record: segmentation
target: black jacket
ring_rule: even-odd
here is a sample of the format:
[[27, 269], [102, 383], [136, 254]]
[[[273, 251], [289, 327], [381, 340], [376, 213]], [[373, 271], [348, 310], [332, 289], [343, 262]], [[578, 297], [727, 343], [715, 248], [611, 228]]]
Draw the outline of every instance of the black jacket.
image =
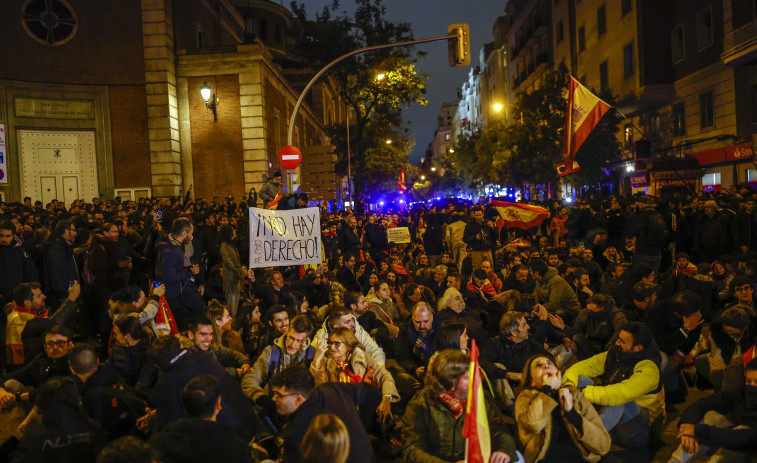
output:
[[624, 236], [629, 238], [636, 236], [635, 252], [640, 255], [657, 256], [661, 255], [662, 246], [660, 237], [650, 232], [649, 220], [651, 216], [659, 216], [659, 213], [652, 207], [646, 207], [641, 209], [631, 216], [627, 221]]
[[252, 459], [250, 449], [244, 441], [234, 434], [234, 429], [214, 421], [207, 421], [200, 418], [183, 418], [169, 424], [149, 440], [150, 445], [158, 451], [163, 462], [168, 463], [218, 463], [229, 462], [252, 463]]
[[[500, 335], [491, 339], [481, 355], [481, 365], [489, 377], [497, 379], [504, 378], [508, 371], [519, 373], [521, 372], [526, 362], [532, 355], [545, 353], [544, 344], [531, 337], [522, 342], [516, 343], [504, 336]], [[494, 365], [496, 363], [501, 363], [505, 368], [504, 370]]]
[[69, 281], [81, 281], [78, 271], [73, 246], [60, 237], [58, 238], [51, 238], [44, 254], [43, 281], [43, 290], [50, 295], [54, 294], [59, 299], [63, 296], [67, 295], [68, 285]]
[[356, 411], [357, 407], [375, 410], [381, 400], [381, 393], [379, 389], [366, 383], [347, 384], [343, 383], [324, 383], [313, 391], [304, 403], [291, 415], [291, 419], [281, 432], [284, 440], [283, 451], [283, 463], [298, 463], [302, 460], [299, 448], [306, 431], [317, 415], [324, 413], [330, 413], [336, 415], [344, 422], [349, 434], [350, 452], [346, 463], [373, 463], [378, 461], [365, 430]]
[[398, 364], [409, 374], [415, 376], [417, 368], [427, 366], [429, 360], [436, 350], [435, 343], [435, 337], [441, 324], [441, 320], [435, 316], [432, 323], [432, 329], [427, 342], [426, 350], [421, 354], [414, 351], [414, 346], [418, 337], [418, 334], [413, 325], [412, 319], [406, 320], [400, 328], [397, 339], [395, 343], [395, 358]]
[[[18, 284], [28, 282], [38, 282], [39, 280], [37, 269], [30, 255], [21, 247], [12, 245], [10, 246], [0, 246], [0, 300], [4, 304], [12, 301], [12, 291]], [[66, 291], [68, 286], [66, 281]]]
[[700, 337], [703, 325], [698, 326], [687, 335], [681, 330], [682, 326], [682, 320], [677, 320], [669, 306], [669, 300], [667, 299], [657, 303], [652, 307], [647, 309], [644, 320], [651, 328], [655, 341], [659, 347], [659, 350], [669, 355], [673, 355], [676, 351], [680, 351], [685, 355], [689, 354]]
[[[687, 407], [681, 414], [680, 424], [695, 424], [695, 437], [703, 444], [713, 447], [722, 447], [742, 451], [752, 451], [757, 449], [757, 404], [748, 398], [756, 393], [752, 392], [750, 387], [745, 387], [745, 390], [725, 390], [700, 398]], [[733, 425], [728, 427], [720, 428], [703, 424], [699, 424], [709, 410], [728, 416]]]

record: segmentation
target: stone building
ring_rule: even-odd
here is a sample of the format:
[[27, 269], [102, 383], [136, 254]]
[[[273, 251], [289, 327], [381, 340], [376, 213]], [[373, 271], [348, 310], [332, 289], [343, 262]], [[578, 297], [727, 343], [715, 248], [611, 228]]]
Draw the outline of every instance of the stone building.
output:
[[[117, 196], [128, 199], [150, 196], [166, 197], [183, 194], [192, 185], [195, 198], [233, 195], [238, 198], [254, 187], [258, 190], [270, 173], [280, 169], [277, 152], [286, 145], [289, 119], [302, 86], [302, 70], [292, 78], [279, 63], [291, 63], [287, 33], [292, 14], [285, 8], [269, 0], [109, 0], [105, 3], [80, 0], [6, 0], [0, 3], [0, 42], [0, 120], [6, 123], [7, 145], [5, 183], [0, 183], [0, 192], [5, 200], [18, 200], [27, 196], [47, 202], [55, 198], [70, 203], [73, 199]], [[323, 125], [342, 120], [344, 111], [335, 91], [326, 82], [315, 86], [295, 122], [293, 145], [303, 147], [327, 143]], [[200, 93], [204, 85], [210, 86], [216, 111], [209, 108]]]

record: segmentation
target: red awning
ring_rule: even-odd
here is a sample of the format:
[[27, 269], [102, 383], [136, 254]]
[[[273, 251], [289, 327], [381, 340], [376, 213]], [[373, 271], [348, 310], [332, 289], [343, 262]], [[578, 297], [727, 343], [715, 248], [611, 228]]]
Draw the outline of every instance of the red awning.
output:
[[690, 155], [697, 159], [700, 166], [727, 162], [740, 161], [747, 161], [752, 159], [753, 151], [751, 143], [743, 143], [743, 144], [731, 146], [695, 153]]

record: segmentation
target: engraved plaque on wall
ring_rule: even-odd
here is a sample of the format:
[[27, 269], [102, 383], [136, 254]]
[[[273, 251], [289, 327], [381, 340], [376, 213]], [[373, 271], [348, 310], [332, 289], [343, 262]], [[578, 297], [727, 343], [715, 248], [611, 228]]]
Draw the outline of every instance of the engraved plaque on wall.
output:
[[15, 113], [16, 117], [29, 117], [59, 119], [91, 119], [95, 118], [93, 102], [89, 101], [27, 98], [23, 97], [15, 97]]

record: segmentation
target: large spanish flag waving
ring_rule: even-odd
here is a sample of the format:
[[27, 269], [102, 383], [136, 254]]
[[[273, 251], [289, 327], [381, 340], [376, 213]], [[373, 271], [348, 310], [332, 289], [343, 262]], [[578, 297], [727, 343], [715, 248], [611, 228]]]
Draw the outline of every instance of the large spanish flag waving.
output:
[[573, 160], [577, 151], [611, 106], [595, 95], [571, 76], [568, 100], [568, 108], [566, 114], [566, 124], [564, 136], [564, 144], [565, 168], [567, 174], [573, 171]]
[[496, 200], [492, 200], [491, 202], [498, 212], [508, 227], [517, 227], [524, 230], [541, 225], [544, 219], [549, 216], [549, 211], [542, 207]]
[[471, 360], [469, 370], [469, 385], [463, 431], [463, 436], [466, 440], [465, 463], [488, 463], [491, 453], [490, 431], [486, 411], [485, 402], [478, 359], [478, 350], [475, 340], [471, 340]]

